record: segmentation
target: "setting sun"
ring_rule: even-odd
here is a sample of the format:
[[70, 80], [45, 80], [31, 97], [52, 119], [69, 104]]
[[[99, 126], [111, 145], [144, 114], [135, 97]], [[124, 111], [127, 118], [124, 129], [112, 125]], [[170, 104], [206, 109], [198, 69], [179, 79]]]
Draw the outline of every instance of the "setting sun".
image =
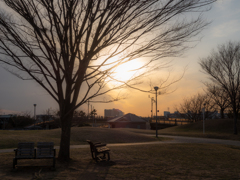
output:
[[114, 69], [113, 74], [113, 78], [117, 80], [117, 81], [121, 81], [125, 82], [137, 76], [144, 71], [142, 70], [137, 70], [140, 68], [144, 65], [143, 62], [138, 59], [134, 60], [133, 60], [120, 65]]

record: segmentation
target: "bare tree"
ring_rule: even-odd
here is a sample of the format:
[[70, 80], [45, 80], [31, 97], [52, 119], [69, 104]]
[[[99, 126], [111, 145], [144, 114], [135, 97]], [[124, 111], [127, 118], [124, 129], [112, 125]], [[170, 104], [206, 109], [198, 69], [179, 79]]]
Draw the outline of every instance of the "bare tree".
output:
[[237, 124], [238, 114], [240, 106], [239, 100], [240, 96], [239, 97], [240, 81], [240, 43], [236, 43], [230, 42], [225, 45], [222, 45], [218, 47], [218, 51], [213, 51], [209, 57], [204, 58], [200, 60], [200, 63], [201, 67], [206, 74], [209, 75], [210, 79], [212, 82], [226, 91], [230, 99], [232, 111], [233, 111], [234, 119], [234, 134], [237, 134]]
[[176, 111], [177, 111], [183, 115], [183, 116], [189, 120], [194, 121], [194, 122], [199, 121], [203, 119], [203, 117], [202, 110], [204, 106], [206, 111], [205, 118], [209, 117], [208, 116], [210, 111], [214, 110], [213, 106], [212, 105], [211, 100], [208, 96], [207, 94], [201, 94], [199, 93], [195, 95], [194, 96], [183, 99], [182, 103], [181, 103], [177, 106], [176, 107]]
[[[3, 0], [5, 12], [0, 14], [0, 51], [1, 57], [0, 61], [19, 71], [11, 72], [23, 79], [33, 79], [38, 83], [55, 99], [59, 106], [62, 131], [59, 155], [59, 159], [67, 161], [70, 157], [70, 143], [71, 121], [74, 111], [89, 100], [103, 95], [111, 91], [128, 86], [132, 87], [131, 80], [136, 80], [139, 74], [126, 81], [122, 81], [116, 78], [114, 72], [118, 66], [125, 64], [138, 58], [143, 57], [148, 60], [145, 65], [132, 69], [135, 70], [147, 68], [151, 63], [164, 57], [177, 56], [183, 53], [189, 40], [197, 35], [207, 24], [199, 14], [204, 11], [209, 10], [209, 6], [216, 0], [130, 0], [61, 0]], [[195, 12], [199, 13], [197, 17], [191, 19], [187, 15]], [[119, 82], [110, 88], [109, 84], [114, 81]]]
[[230, 105], [230, 100], [228, 95], [225, 89], [224, 89], [213, 84], [207, 83], [205, 83], [205, 84], [207, 88], [206, 91], [211, 94], [209, 94], [209, 98], [213, 100], [213, 105], [216, 105], [216, 109], [218, 109], [220, 110], [220, 114], [222, 119], [224, 118], [224, 112]]

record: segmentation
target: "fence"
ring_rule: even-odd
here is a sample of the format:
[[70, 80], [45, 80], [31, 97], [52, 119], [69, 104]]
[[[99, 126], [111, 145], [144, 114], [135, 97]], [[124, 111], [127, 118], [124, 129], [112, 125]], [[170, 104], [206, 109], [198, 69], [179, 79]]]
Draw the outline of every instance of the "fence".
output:
[[[183, 125], [192, 123], [194, 121], [187, 120], [189, 119], [177, 118], [161, 118], [157, 120], [157, 122], [160, 124], [164, 124], [179, 125]], [[150, 120], [150, 123], [156, 123], [156, 121], [156, 120]]]

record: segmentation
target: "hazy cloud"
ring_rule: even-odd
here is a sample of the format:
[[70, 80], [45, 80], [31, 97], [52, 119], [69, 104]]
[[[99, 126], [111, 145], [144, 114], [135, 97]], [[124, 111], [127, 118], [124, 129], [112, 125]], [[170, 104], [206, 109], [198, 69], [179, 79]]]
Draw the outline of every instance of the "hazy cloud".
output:
[[[230, 5], [232, 2], [233, 1], [235, 0], [218, 0], [216, 3], [216, 4], [218, 8], [224, 10], [222, 9], [228, 8], [226, 6]], [[239, 0], [237, 0], [237, 1], [238, 1]]]
[[226, 37], [236, 32], [240, 31], [240, 20], [231, 20], [231, 21], [223, 23], [213, 28], [212, 33], [214, 37]]

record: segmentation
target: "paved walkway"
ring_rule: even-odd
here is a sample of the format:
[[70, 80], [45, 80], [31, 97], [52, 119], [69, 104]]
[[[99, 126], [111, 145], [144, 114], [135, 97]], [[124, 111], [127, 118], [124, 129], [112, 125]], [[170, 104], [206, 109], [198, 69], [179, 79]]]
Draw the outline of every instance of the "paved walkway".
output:
[[[215, 139], [207, 138], [198, 138], [192, 137], [178, 136], [162, 135], [158, 135], [159, 137], [163, 137], [170, 138], [173, 140], [159, 141], [146, 142], [136, 143], [116, 143], [108, 144], [106, 145], [110, 147], [117, 146], [125, 146], [136, 145], [155, 144], [169, 144], [184, 143], [188, 143], [213, 144], [220, 144], [227, 145], [240, 146], [240, 141], [228, 140]], [[82, 148], [89, 148], [89, 145], [71, 145], [70, 147], [71, 149]], [[0, 149], [0, 153], [13, 152], [13, 149]], [[55, 146], [56, 149], [59, 149], [59, 146]]]

